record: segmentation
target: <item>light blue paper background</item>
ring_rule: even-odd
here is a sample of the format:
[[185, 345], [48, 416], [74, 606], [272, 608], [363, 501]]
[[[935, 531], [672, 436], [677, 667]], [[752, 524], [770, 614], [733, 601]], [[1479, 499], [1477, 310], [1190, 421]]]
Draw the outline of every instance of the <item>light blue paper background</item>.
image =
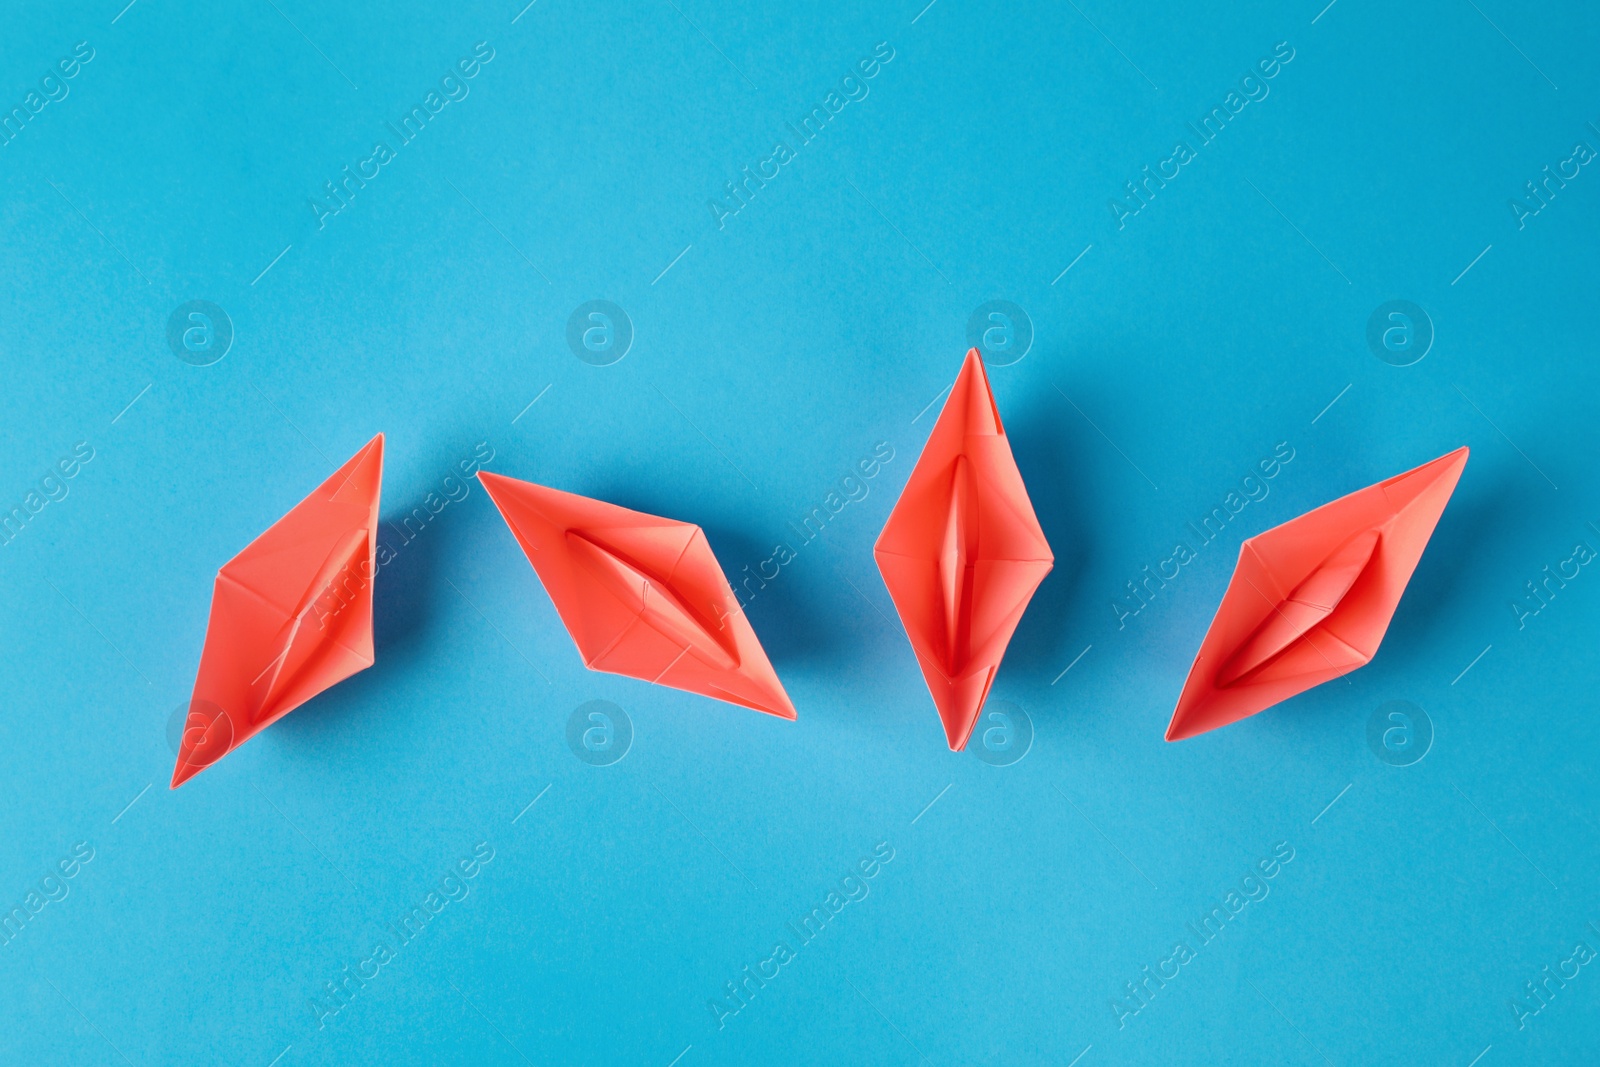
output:
[[[1535, 614], [1510, 607], [1582, 542], [1600, 549], [1595, 286], [1600, 174], [1587, 164], [1521, 225], [1508, 201], [1600, 136], [1596, 11], [1584, 4], [1260, 2], [1180, 9], [1114, 3], [738, 5], [701, 0], [349, 5], [77, 1], [8, 11], [0, 41], [0, 105], [14, 107], [81, 40], [95, 55], [0, 151], [0, 453], [9, 510], [79, 441], [95, 455], [0, 553], [7, 702], [0, 720], [0, 906], [20, 905], [78, 841], [95, 854], [0, 952], [6, 1003], [0, 1060], [38, 1064], [763, 1063], [1004, 1064], [1576, 1062], [1600, 1042], [1600, 971], [1586, 966], [1521, 1020], [1511, 1003], [1583, 941], [1600, 950], [1594, 718], [1600, 580], [1583, 567]], [[382, 511], [391, 529], [484, 441], [494, 470], [702, 524], [730, 577], [759, 564], [879, 441], [896, 456], [752, 602], [748, 614], [800, 712], [797, 724], [585, 669], [536, 578], [481, 490], [448, 505], [378, 578], [375, 667], [317, 698], [172, 794], [168, 719], [193, 684], [215, 570], [379, 430], [388, 434]], [[1016, 635], [992, 696], [1023, 708], [1037, 735], [1023, 760], [1000, 768], [950, 751], [869, 552], [959, 366], [972, 310], [997, 298], [1027, 309], [1032, 350], [990, 378], [1056, 562]], [[1162, 731], [1243, 538], [1466, 443], [1473, 458], [1371, 666], [1228, 729], [1171, 746]], [[1295, 457], [1137, 616], [1120, 621], [1111, 603], [1283, 441]], [[310, 1006], [481, 842], [495, 858], [335, 1015]], [[624, 360], [592, 367], [567, 348], [567, 316], [592, 298], [623, 306], [637, 334]], [[1422, 306], [1437, 336], [1420, 363], [1392, 367], [1368, 349], [1367, 318], [1391, 298]], [[567, 747], [568, 716], [596, 698], [625, 708], [636, 736], [620, 763], [591, 767]], [[224, 307], [237, 336], [220, 363], [188, 366], [167, 345], [168, 316], [198, 298]], [[1423, 708], [1436, 736], [1421, 763], [1390, 767], [1367, 744], [1367, 720], [1394, 699]], [[495, 55], [409, 146], [386, 130], [482, 40]], [[1295, 855], [1210, 945], [1186, 931], [1281, 841]], [[894, 855], [809, 945], [787, 931], [882, 841]], [[1282, 42], [1294, 56], [1208, 145], [1189, 129]], [[789, 131], [882, 41], [895, 54], [809, 145]], [[308, 201], [382, 138], [397, 155], [322, 228]], [[1110, 202], [1181, 139], [1197, 156], [1120, 228]], [[708, 202], [782, 140], [795, 157], [719, 227]], [[782, 939], [798, 951], [736, 1015], [707, 1007]], [[1135, 1016], [1112, 1006], [1182, 939], [1198, 950]]]

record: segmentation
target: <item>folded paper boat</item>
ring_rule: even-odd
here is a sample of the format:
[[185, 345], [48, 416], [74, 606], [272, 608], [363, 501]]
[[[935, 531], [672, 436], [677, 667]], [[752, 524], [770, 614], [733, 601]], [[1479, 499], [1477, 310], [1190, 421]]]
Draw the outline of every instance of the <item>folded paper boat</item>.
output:
[[1002, 425], [978, 350], [971, 349], [929, 438], [875, 546], [874, 557], [903, 624], [943, 724], [950, 750], [963, 750], [978, 719], [1012, 635], [1036, 589], [1053, 565], [1053, 557], [1033, 510]]
[[793, 721], [797, 714], [699, 527], [481, 470], [478, 476], [532, 565], [589, 669], [623, 675], [721, 700]]
[[1376, 653], [1411, 576], [1468, 460], [1468, 449], [1464, 447], [1414, 469], [1345, 496], [1243, 542], [1232, 579], [1193, 664], [1166, 733], [1167, 741], [1186, 739], [1242, 719], [1368, 663]]
[[373, 664], [372, 597], [384, 437], [380, 433], [320, 486], [221, 568], [216, 578], [206, 636], [171, 785], [174, 789], [310, 698]]

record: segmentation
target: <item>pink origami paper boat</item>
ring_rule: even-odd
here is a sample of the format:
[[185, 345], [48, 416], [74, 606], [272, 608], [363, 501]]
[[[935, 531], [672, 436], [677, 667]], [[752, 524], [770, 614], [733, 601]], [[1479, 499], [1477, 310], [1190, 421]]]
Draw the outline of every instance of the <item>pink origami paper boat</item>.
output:
[[311, 697], [373, 664], [372, 595], [384, 437], [380, 433], [316, 490], [221, 568], [215, 583], [207, 633], [171, 786], [178, 786]]
[[1234, 722], [1368, 663], [1376, 653], [1411, 576], [1468, 460], [1465, 446], [1417, 468], [1345, 496], [1245, 541], [1232, 579], [1196, 657], [1166, 733], [1167, 741], [1182, 740]]
[[538, 575], [589, 669], [620, 674], [725, 701], [793, 721], [797, 715], [699, 527], [480, 470], [478, 476]]
[[909, 638], [943, 724], [950, 750], [963, 750], [976, 723], [1010, 639], [1036, 588], [1053, 566], [1053, 556], [1034, 513], [1003, 428], [977, 349], [971, 349], [926, 445], [874, 548], [875, 559]]

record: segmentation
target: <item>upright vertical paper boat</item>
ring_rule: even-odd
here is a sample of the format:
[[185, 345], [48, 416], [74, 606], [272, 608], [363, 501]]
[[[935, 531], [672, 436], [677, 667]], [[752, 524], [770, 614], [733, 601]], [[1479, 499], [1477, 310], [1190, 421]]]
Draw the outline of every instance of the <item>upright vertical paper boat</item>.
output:
[[477, 475], [537, 573], [589, 669], [623, 675], [717, 699], [793, 721], [797, 714], [699, 527], [481, 470]]
[[1467, 462], [1468, 449], [1463, 447], [1412, 470], [1350, 494], [1243, 542], [1233, 577], [1192, 666], [1166, 734], [1168, 742], [1185, 739], [1232, 723], [1368, 663], [1374, 657], [1405, 589]]
[[1053, 565], [1053, 556], [1033, 510], [1002, 424], [977, 348], [971, 349], [922, 453], [875, 546], [874, 557], [909, 638], [944, 727], [950, 750], [963, 750], [978, 719], [1009, 641], [1036, 589]]
[[215, 583], [207, 633], [171, 786], [175, 788], [310, 698], [373, 664], [372, 597], [384, 438], [380, 433], [306, 498], [220, 569]]

